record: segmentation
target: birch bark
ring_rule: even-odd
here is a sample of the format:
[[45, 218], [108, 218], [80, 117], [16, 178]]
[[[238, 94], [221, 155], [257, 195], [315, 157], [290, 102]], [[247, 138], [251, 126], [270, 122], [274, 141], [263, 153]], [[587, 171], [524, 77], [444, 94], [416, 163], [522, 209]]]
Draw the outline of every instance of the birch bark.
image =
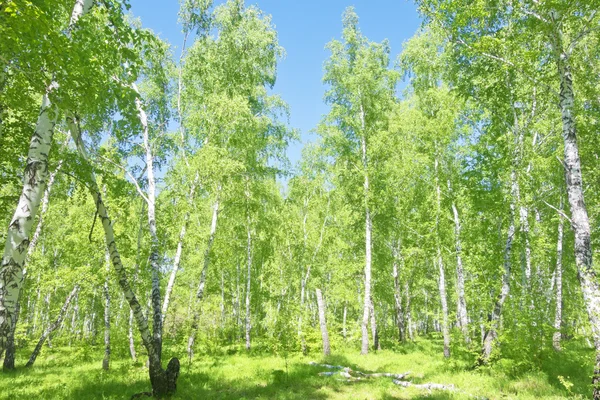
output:
[[[0, 354], [5, 350], [15, 319], [15, 313], [23, 281], [23, 271], [26, 255], [26, 251], [29, 245], [29, 236], [32, 225], [40, 205], [40, 201], [45, 190], [48, 166], [48, 158], [52, 142], [58, 111], [50, 102], [49, 95], [58, 84], [52, 82], [43, 96], [40, 112], [30, 144], [23, 179], [23, 189], [15, 212], [8, 228], [7, 237], [2, 259], [0, 263]], [[68, 33], [82, 15], [88, 11], [92, 4], [92, 0], [76, 0], [71, 16]]]
[[45, 329], [29, 359], [25, 367], [32, 367], [36, 359], [39, 354], [44, 343], [51, 333], [58, 328], [61, 324], [63, 320], [69, 305], [79, 289], [77, 284], [67, 297], [58, 315], [56, 320]]
[[322, 294], [321, 290], [317, 288], [316, 291], [319, 320], [323, 344], [323, 352], [326, 357], [331, 354], [330, 346], [329, 337], [327, 328], [325, 303]]
[[573, 78], [571, 70], [570, 54], [564, 49], [563, 36], [557, 13], [552, 13], [553, 31], [552, 45], [560, 82], [559, 104], [562, 120], [562, 133], [564, 145], [564, 164], [566, 179], [568, 199], [571, 211], [571, 225], [575, 238], [574, 248], [576, 265], [578, 270], [578, 276], [592, 332], [596, 354], [596, 363], [592, 380], [594, 388], [593, 396], [594, 400], [600, 400], [600, 286], [593, 265], [593, 255], [591, 241], [591, 234], [589, 217], [584, 199], [583, 183], [575, 118], [575, 97], [573, 87]]
[[363, 315], [361, 329], [362, 336], [361, 347], [361, 354], [368, 354], [369, 344], [369, 339], [368, 328], [371, 305], [371, 277], [372, 255], [372, 225], [371, 214], [369, 204], [369, 193], [370, 189], [368, 167], [367, 149], [365, 123], [365, 113], [362, 104], [360, 107], [360, 116], [362, 131], [361, 143], [363, 171], [364, 175], [364, 194], [365, 216], [365, 251], [364, 288]]

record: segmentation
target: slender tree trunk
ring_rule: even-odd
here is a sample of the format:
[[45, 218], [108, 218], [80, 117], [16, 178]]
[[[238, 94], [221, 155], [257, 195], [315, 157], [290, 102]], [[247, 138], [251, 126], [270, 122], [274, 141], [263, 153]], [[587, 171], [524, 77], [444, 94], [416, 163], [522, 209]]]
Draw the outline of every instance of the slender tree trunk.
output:
[[[181, 259], [183, 248], [184, 239], [186, 234], [187, 228], [189, 222], [190, 212], [188, 211], [184, 218], [184, 222], [181, 229], [173, 266], [165, 293], [162, 310], [163, 324], [167, 314], [170, 301], [170, 297], [174, 286], [176, 275], [178, 271]], [[196, 187], [200, 176], [197, 173], [189, 195], [188, 200], [190, 207], [192, 206], [194, 200]]]
[[450, 340], [449, 325], [448, 310], [446, 292], [446, 285], [443, 261], [441, 251], [441, 244], [439, 223], [441, 215], [441, 190], [439, 182], [439, 163], [438, 158], [436, 158], [434, 167], [435, 171], [436, 191], [437, 200], [436, 227], [437, 263], [439, 272], [438, 279], [442, 313], [442, 329], [444, 345], [444, 355], [446, 358], [450, 357]]
[[487, 364], [491, 355], [497, 336], [497, 330], [504, 303], [508, 297], [510, 290], [511, 260], [512, 248], [515, 232], [515, 210], [516, 208], [515, 201], [518, 197], [519, 189], [515, 171], [513, 170], [511, 174], [511, 194], [512, 198], [510, 206], [509, 224], [506, 243], [504, 251], [504, 271], [502, 277], [502, 286], [501, 291], [495, 303], [494, 308], [489, 317], [489, 326], [487, 331], [483, 340], [483, 348], [479, 360], [479, 364]]
[[457, 208], [453, 201], [452, 205], [455, 227], [455, 247], [457, 262], [456, 270], [457, 282], [457, 322], [462, 331], [466, 344], [470, 343], [470, 339], [468, 327], [468, 317], [465, 293], [465, 288], [464, 273], [462, 259], [461, 229], [460, 219]]
[[411, 341], [414, 340], [413, 324], [412, 320], [411, 305], [411, 299], [409, 283], [405, 281], [406, 310], [406, 324], [408, 335], [408, 337]]
[[252, 329], [251, 320], [251, 305], [250, 301], [251, 297], [251, 280], [252, 258], [252, 239], [250, 223], [250, 218], [248, 214], [247, 239], [247, 273], [245, 305], [246, 305], [245, 324], [245, 331], [246, 349], [250, 351], [251, 345], [251, 327]]
[[376, 318], [376, 316], [373, 299], [371, 297], [370, 308], [370, 314], [371, 332], [373, 340], [373, 350], [381, 350], [378, 333]]
[[109, 270], [110, 264], [109, 255], [107, 251], [106, 258], [106, 268], [107, 266], [106, 276], [103, 289], [105, 301], [104, 314], [104, 338], [105, 350], [102, 365], [103, 370], [109, 370], [110, 364], [110, 356], [111, 352], [110, 341], [110, 302], [109, 279]]
[[307, 349], [305, 336], [303, 330], [303, 316], [305, 312], [305, 306], [306, 288], [307, 282], [310, 276], [311, 266], [309, 265], [306, 270], [306, 273], [301, 279], [300, 308], [300, 312], [298, 320], [298, 334], [300, 338], [301, 342], [301, 349], [303, 354], [307, 354]]
[[[122, 263], [115, 239], [113, 227], [96, 181], [93, 171], [89, 174], [88, 184], [91, 194], [96, 205], [96, 209], [105, 233], [105, 237], [111, 262], [117, 274], [119, 285], [134, 314], [143, 343], [148, 353], [149, 361], [149, 374], [154, 396], [159, 397], [168, 396], [175, 392], [177, 379], [179, 375], [179, 360], [175, 357], [169, 361], [166, 371], [161, 366], [161, 354], [154, 341], [149, 330], [148, 321], [138, 300], [130, 285], [127, 273]], [[68, 118], [69, 127], [77, 145], [77, 149], [82, 159], [89, 165], [87, 153], [82, 140], [78, 124], [73, 118]]]
[[60, 311], [56, 320], [46, 328], [38, 342], [25, 367], [32, 367], [36, 359], [39, 354], [44, 343], [50, 334], [60, 326], [62, 322], [68, 307], [71, 301], [76, 294], [79, 289], [77, 284], [67, 297]]
[[[140, 268], [140, 255], [142, 243], [143, 231], [143, 224], [144, 204], [141, 209], [140, 221], [139, 225], [137, 243], [137, 249], [135, 270], [134, 275], [132, 281], [132, 286], [135, 286], [138, 276]], [[135, 347], [134, 332], [133, 334], [134, 326], [134, 314], [132, 309], [130, 307], [128, 326], [128, 332], [129, 348], [131, 357], [133, 362], [137, 362], [137, 356]]]
[[361, 354], [368, 354], [369, 342], [368, 328], [371, 305], [371, 275], [372, 253], [372, 223], [369, 202], [369, 193], [370, 189], [369, 184], [367, 149], [365, 126], [365, 120], [364, 111], [361, 104], [361, 110], [360, 115], [363, 131], [363, 137], [361, 138], [362, 158], [364, 177], [364, 194], [365, 216], [365, 268], [364, 273], [365, 277], [364, 284], [365, 288], [364, 293], [363, 312], [363, 316], [361, 328], [362, 337], [361, 346]]
[[564, 162], [568, 199], [571, 211], [571, 225], [575, 238], [574, 252], [579, 279], [596, 349], [596, 362], [592, 382], [594, 386], [593, 400], [600, 400], [600, 286], [593, 265], [593, 257], [590, 224], [587, 210], [584, 199], [582, 174], [577, 137], [575, 115], [575, 98], [573, 88], [573, 80], [568, 52], [564, 50], [563, 37], [557, 17], [557, 13], [553, 13], [554, 37], [552, 41], [560, 83], [560, 96], [559, 103], [562, 119], [562, 126], [564, 146]]
[[72, 339], [75, 337], [77, 340], [78, 333], [78, 329], [79, 309], [79, 305], [78, 300], [79, 292], [75, 295], [73, 311], [71, 322], [70, 336], [69, 343], [69, 347], [71, 347], [72, 343]]
[[402, 308], [402, 297], [399, 280], [398, 260], [400, 256], [398, 251], [397, 245], [393, 245], [393, 257], [394, 255], [392, 276], [394, 281], [394, 294], [396, 318], [396, 322], [398, 329], [398, 340], [401, 342], [405, 340], [405, 335], [404, 318]]
[[[49, 97], [50, 92], [57, 86], [53, 81], [43, 96], [40, 111], [34, 132], [31, 139], [23, 179], [23, 188], [17, 207], [9, 225], [2, 259], [0, 263], [0, 354], [5, 350], [13, 325], [16, 321], [15, 314], [23, 282], [23, 270], [27, 249], [29, 245], [29, 236], [33, 221], [38, 211], [42, 195], [45, 191], [48, 166], [48, 158], [51, 147], [58, 111], [56, 107], [52, 106]], [[92, 0], [77, 0], [74, 6], [69, 26], [69, 31], [77, 21], [92, 5]]]
[[346, 340], [347, 336], [346, 322], [347, 320], [347, 302], [344, 302], [343, 313], [343, 324], [342, 331], [344, 340]]
[[[555, 284], [556, 307], [555, 314], [554, 325], [555, 331], [553, 335], [553, 346], [556, 351], [561, 351], [561, 336], [562, 314], [562, 265], [563, 243], [563, 232], [564, 228], [563, 217], [559, 215], [558, 231], [557, 250], [556, 257]], [[562, 200], [561, 202], [561, 210], [562, 208]]]
[[331, 354], [330, 347], [329, 337], [328, 333], [326, 319], [326, 312], [325, 303], [322, 294], [321, 290], [317, 288], [316, 291], [319, 320], [322, 338], [323, 344], [323, 352], [326, 357]]
[[160, 287], [160, 266], [159, 243], [156, 224], [155, 207], [155, 182], [153, 164], [153, 155], [149, 135], [148, 119], [142, 104], [137, 87], [134, 83], [132, 87], [138, 95], [135, 102], [142, 128], [143, 144], [145, 152], [147, 177], [147, 204], [148, 220], [151, 242], [149, 260], [152, 272], [152, 295], [151, 293], [153, 316], [153, 338], [155, 345], [155, 349], [158, 353], [159, 359], [161, 358], [162, 350], [162, 324], [163, 320], [162, 313]]
[[442, 257], [440, 249], [438, 248], [437, 262], [439, 271], [439, 281], [438, 279], [441, 303], [442, 319], [442, 324], [441, 329], [443, 334], [444, 346], [444, 357], [450, 357], [450, 340], [448, 310], [446, 291], [445, 275]]
[[216, 233], [218, 220], [220, 199], [220, 193], [221, 187], [219, 184], [216, 201], [213, 205], [213, 210], [210, 231], [206, 249], [205, 249], [203, 261], [203, 267], [201, 273], [195, 298], [192, 304], [193, 314], [191, 332], [188, 341], [188, 357], [191, 363], [193, 356], [193, 350], [195, 343], [195, 338], [197, 333], [199, 316], [200, 316], [200, 304], [203, 298], [207, 271], [210, 263], [210, 256]]

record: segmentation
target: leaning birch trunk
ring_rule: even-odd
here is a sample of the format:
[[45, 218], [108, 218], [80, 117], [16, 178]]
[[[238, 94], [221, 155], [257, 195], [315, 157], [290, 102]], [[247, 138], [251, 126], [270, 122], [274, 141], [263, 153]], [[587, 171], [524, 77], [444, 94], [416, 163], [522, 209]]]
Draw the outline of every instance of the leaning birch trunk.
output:
[[479, 364], [487, 364], [491, 355], [497, 336], [497, 330], [504, 303], [508, 297], [510, 290], [511, 260], [512, 248], [515, 232], [515, 200], [518, 196], [519, 189], [515, 171], [513, 170], [511, 174], [511, 194], [512, 198], [510, 208], [509, 224], [506, 243], [504, 251], [504, 263], [503, 261], [504, 271], [502, 277], [502, 285], [500, 294], [495, 303], [494, 308], [489, 317], [489, 324], [488, 329], [483, 339], [483, 347], [482, 352], [478, 361]]
[[218, 220], [220, 199], [220, 191], [221, 187], [219, 184], [216, 201], [213, 205], [213, 211], [209, 236], [203, 258], [203, 267], [199, 281], [195, 297], [191, 305], [193, 314], [191, 332], [188, 341], [188, 358], [191, 363], [193, 356], [193, 351], [198, 325], [200, 310], [199, 311], [200, 303], [203, 298], [207, 271], [210, 263], [210, 256], [216, 233]]
[[[26, 257], [24, 262], [24, 266], [27, 265], [29, 260], [34, 252], [41, 233], [43, 222], [43, 218], [47, 211], [49, 202], [50, 193], [55, 180], [56, 175], [60, 170], [62, 166], [62, 159], [58, 164], [54, 172], [49, 177], [47, 186], [45, 190], [38, 221], [35, 231], [29, 244]], [[14, 337], [20, 314], [20, 303], [22, 293], [20, 293], [16, 308], [12, 325], [7, 341], [6, 351], [3, 364], [3, 370], [12, 370], [16, 367], [14, 366], [15, 356], [15, 344]], [[24, 268], [22, 281], [24, 282], [27, 274], [26, 272], [26, 268]]]
[[[174, 286], [176, 275], [178, 271], [181, 259], [183, 248], [183, 244], [186, 233], [190, 215], [189, 210], [185, 215], [183, 224], [180, 232], [179, 239], [173, 264], [173, 266], [165, 293], [162, 309], [163, 324], [167, 314], [170, 301], [170, 297]], [[200, 176], [196, 173], [196, 177], [192, 185], [188, 199], [188, 202], [191, 208], [193, 203], [196, 187]]]
[[[563, 242], [563, 236], [564, 224], [562, 215], [559, 215], [558, 232], [555, 278], [556, 302], [556, 306], [554, 324], [555, 331], [553, 335], [553, 348], [557, 351], [561, 351], [561, 336], [562, 314], [562, 264]], [[562, 207], [562, 200], [561, 202], [561, 209]]]
[[152, 272], [152, 289], [151, 293], [153, 316], [153, 339], [155, 344], [155, 348], [160, 359], [162, 352], [162, 327], [163, 321], [161, 303], [160, 284], [159, 243], [156, 224], [155, 205], [156, 196], [155, 193], [156, 189], [153, 166], [153, 155], [149, 135], [149, 131], [147, 115], [142, 104], [136, 84], [132, 84], [132, 89], [139, 95], [136, 99], [135, 104], [139, 119], [142, 127], [143, 145], [145, 153], [147, 177], [147, 208], [149, 229], [151, 241], [149, 260]]
[[106, 257], [106, 275], [103, 289], [104, 295], [105, 304], [104, 311], [104, 339], [105, 349], [104, 356], [102, 364], [102, 368], [108, 371], [110, 366], [110, 356], [111, 352], [110, 343], [110, 303], [109, 280], [109, 271], [110, 261], [108, 251]]
[[330, 347], [329, 337], [328, 333], [326, 319], [326, 313], [325, 302], [324, 302], [321, 290], [317, 288], [316, 291], [319, 320], [323, 344], [323, 352], [326, 357], [331, 354]]
[[466, 343], [470, 343], [470, 339], [468, 327], [468, 316], [465, 295], [465, 290], [464, 273], [462, 259], [462, 248], [460, 236], [461, 230], [460, 220], [457, 208], [453, 201], [452, 205], [455, 227], [455, 247], [457, 262], [456, 270], [457, 282], [457, 319], [458, 325], [461, 329]]
[[39, 354], [44, 343], [51, 333], [58, 328], [61, 324], [71, 301], [76, 294], [80, 287], [77, 284], [67, 297], [60, 311], [56, 320], [46, 328], [38, 342], [27, 363], [25, 367], [32, 367], [36, 359]]
[[361, 327], [362, 338], [361, 345], [361, 354], [368, 354], [369, 342], [368, 326], [369, 322], [371, 298], [371, 275], [372, 253], [372, 244], [371, 240], [372, 230], [372, 222], [369, 204], [369, 190], [370, 192], [369, 182], [367, 150], [365, 123], [365, 118], [363, 106], [361, 104], [360, 111], [360, 116], [362, 127], [363, 135], [361, 139], [362, 160], [364, 177], [364, 195], [365, 217], [365, 253], [364, 286], [363, 315]]
[[[114, 230], [95, 178], [95, 174], [91, 171], [88, 178], [88, 187], [95, 203], [98, 216], [102, 222], [111, 262], [117, 274], [119, 285], [133, 312], [144, 345], [147, 351], [149, 359], [149, 374], [154, 396], [160, 397], [170, 395], [175, 392], [177, 379], [179, 375], [179, 368], [180, 364], [178, 358], [172, 358], [169, 362], [166, 370], [162, 369], [160, 353], [156, 347], [148, 326], [148, 321], [138, 300], [130, 285], [126, 270], [123, 264], [116, 244]], [[73, 118], [68, 118], [67, 122], [72, 135], [75, 140], [78, 152], [83, 161], [89, 165], [87, 153], [82, 140], [78, 124]]]
[[[2, 259], [0, 263], [0, 353], [4, 352], [15, 320], [15, 313], [23, 282], [23, 270], [27, 249], [29, 245], [29, 236], [33, 221], [38, 211], [42, 196], [45, 190], [48, 166], [48, 158], [52, 142], [58, 111], [56, 107], [51, 105], [49, 94], [56, 87], [56, 83], [52, 82], [43, 96], [39, 116], [30, 142], [26, 164], [24, 172], [22, 192], [17, 207], [9, 225]], [[92, 0], [77, 0], [74, 6], [69, 26], [69, 30], [84, 13], [88, 11], [92, 4]]]

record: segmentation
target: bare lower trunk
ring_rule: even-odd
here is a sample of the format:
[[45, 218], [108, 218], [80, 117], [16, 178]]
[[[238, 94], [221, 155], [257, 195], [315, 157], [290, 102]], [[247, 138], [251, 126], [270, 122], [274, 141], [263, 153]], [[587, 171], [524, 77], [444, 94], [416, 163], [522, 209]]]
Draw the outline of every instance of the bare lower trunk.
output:
[[457, 262], [456, 270], [457, 282], [457, 322], [462, 332], [466, 343], [470, 343], [470, 339], [468, 327], [468, 316], [465, 295], [465, 285], [462, 258], [462, 248], [460, 235], [461, 233], [461, 226], [458, 211], [456, 206], [453, 202], [452, 206], [455, 226], [455, 247]]
[[305, 312], [305, 307], [306, 287], [310, 274], [311, 267], [309, 265], [306, 270], [306, 274], [301, 279], [300, 307], [300, 311], [298, 321], [298, 334], [300, 338], [301, 344], [301, 349], [303, 354], [307, 354], [307, 349], [305, 336], [303, 330], [303, 316]]
[[[167, 314], [170, 302], [170, 298], [174, 285], [177, 273], [178, 272], [182, 254], [184, 241], [190, 216], [189, 210], [185, 215], [183, 224], [180, 233], [172, 270], [170, 276], [165, 292], [162, 310], [163, 324]], [[190, 207], [192, 206], [195, 195], [195, 191], [199, 178], [197, 174], [190, 192], [188, 200]]]
[[444, 355], [446, 358], [450, 357], [450, 340], [448, 310], [446, 292], [446, 287], [445, 274], [441, 250], [440, 227], [439, 228], [441, 213], [441, 190], [439, 182], [439, 161], [436, 157], [434, 166], [435, 170], [436, 192], [437, 201], [436, 218], [436, 231], [437, 253], [438, 279], [442, 316], [442, 329], [444, 345]]
[[245, 332], [246, 348], [248, 351], [251, 347], [251, 335], [250, 337], [251, 329], [251, 306], [250, 302], [251, 290], [251, 278], [252, 256], [252, 242], [250, 226], [250, 221], [248, 217], [247, 238], [247, 273], [245, 305], [246, 306], [245, 323]]
[[136, 352], [135, 345], [133, 330], [133, 323], [134, 317], [133, 310], [130, 310], [129, 319], [128, 330], [129, 348], [131, 357], [133, 362], [137, 362], [137, 356]]
[[373, 340], [373, 349], [376, 350], [381, 350], [378, 333], [375, 310], [373, 302], [371, 298], [370, 309], [370, 314], [371, 332]]
[[9, 225], [3, 257], [0, 266], [0, 354], [5, 350], [13, 325], [16, 321], [15, 314], [23, 282], [23, 269], [29, 245], [29, 236], [33, 221], [38, 211], [46, 185], [48, 162], [48, 156], [51, 146], [56, 118], [50, 116], [55, 111], [51, 105], [47, 94], [43, 96], [42, 105], [36, 128], [30, 143], [23, 181], [23, 188], [17, 208]]
[[[105, 304], [104, 311], [104, 340], [105, 350], [102, 365], [103, 370], [109, 370], [110, 364], [110, 356], [111, 352], [110, 341], [110, 300], [109, 281], [108, 279], [109, 275], [109, 271], [107, 271], [103, 289], [104, 295]], [[109, 256], [107, 252], [107, 268], [109, 268]]]
[[556, 306], [554, 324], [555, 331], [553, 335], [553, 346], [556, 351], [561, 351], [561, 336], [562, 314], [562, 264], [563, 242], [563, 233], [564, 227], [562, 215], [559, 215], [556, 261], [556, 268], [554, 276], [555, 281], [556, 299]]
[[68, 307], [71, 301], [79, 289], [77, 284], [67, 297], [58, 315], [56, 320], [46, 328], [38, 342], [27, 363], [25, 367], [32, 367], [36, 359], [39, 354], [44, 343], [50, 334], [60, 326], [62, 322]]
[[394, 297], [396, 317], [396, 321], [398, 329], [398, 340], [401, 342], [405, 340], [405, 335], [404, 318], [402, 308], [402, 296], [399, 281], [399, 274], [398, 265], [399, 251], [395, 246], [393, 249], [394, 256], [392, 276], [394, 281]]
[[[156, 224], [155, 193], [156, 189], [153, 165], [153, 154], [149, 134], [148, 122], [146, 113], [142, 106], [141, 98], [137, 97], [135, 103], [142, 129], [143, 145], [145, 152], [145, 156], [147, 176], [147, 201], [148, 222], [151, 241], [149, 260], [152, 272], [152, 290], [151, 294], [153, 315], [153, 338], [155, 349], [160, 360], [162, 352], [162, 327], [163, 323], [160, 288], [160, 266], [159, 243]], [[132, 86], [135, 92], [139, 94], [137, 87], [134, 83]]]
[[[165, 371], [161, 366], [161, 354], [150, 332], [148, 321], [138, 300], [130, 285], [128, 277], [117, 247], [113, 227], [96, 181], [95, 175], [92, 170], [88, 177], [88, 187], [96, 205], [96, 209], [104, 230], [106, 242], [112, 265], [116, 272], [121, 289], [132, 310], [144, 345], [148, 353], [149, 361], [149, 374], [154, 396], [159, 397], [168, 396], [175, 392], [177, 379], [179, 375], [179, 361], [176, 357], [170, 360]], [[77, 145], [78, 152], [83, 160], [89, 165], [87, 153], [82, 140], [78, 124], [73, 118], [68, 118], [69, 127]]]
[[[584, 199], [583, 183], [576, 128], [575, 113], [575, 100], [569, 55], [564, 49], [563, 38], [559, 22], [554, 21], [554, 35], [552, 43], [555, 54], [560, 83], [560, 96], [559, 103], [562, 119], [562, 126], [564, 145], [564, 163], [568, 198], [571, 211], [571, 225], [575, 238], [574, 246], [575, 256], [579, 279], [596, 349], [596, 362], [592, 382], [594, 386], [593, 400], [600, 400], [600, 286], [593, 265], [593, 257], [590, 224], [587, 210]], [[557, 17], [555, 12], [553, 18]]]
[[329, 338], [326, 321], [326, 315], [325, 302], [324, 302], [321, 290], [317, 288], [316, 290], [317, 302], [319, 316], [319, 320], [322, 338], [323, 344], [323, 352], [325, 356], [330, 355], [330, 345]]
[[346, 339], [347, 337], [346, 323], [347, 319], [347, 306], [346, 302], [344, 302], [343, 313], [343, 325], [342, 330], [343, 338]]
[[440, 249], [438, 247], [438, 261], [437, 261], [439, 272], [439, 289], [441, 302], [442, 318], [442, 329], [444, 344], [444, 357], [450, 357], [450, 337], [448, 321], [448, 310], [446, 292], [446, 286], [444, 269], [442, 257]]
[[408, 335], [409, 340], [414, 340], [413, 323], [412, 321], [411, 302], [410, 287], [408, 282], [405, 282], [405, 290], [406, 304], [405, 308], [406, 318], [406, 328]]
[[511, 183], [511, 192], [512, 198], [510, 208], [509, 224], [506, 243], [504, 251], [504, 271], [502, 277], [502, 284], [501, 291], [495, 303], [494, 308], [489, 317], [489, 326], [483, 340], [483, 347], [479, 362], [481, 364], [485, 364], [489, 361], [497, 335], [498, 326], [504, 304], [509, 295], [510, 289], [511, 261], [512, 248], [515, 232], [515, 200], [518, 196], [519, 189], [515, 171], [511, 174], [512, 185]]
[[[363, 317], [361, 327], [362, 338], [361, 345], [361, 354], [368, 354], [369, 342], [368, 328], [371, 305], [371, 275], [372, 253], [372, 244], [371, 240], [372, 230], [372, 224], [371, 215], [368, 198], [369, 196], [369, 181], [366, 138], [363, 136], [361, 141], [363, 170], [364, 174], [364, 192], [365, 214], [365, 258], [364, 283]], [[361, 119], [363, 123], [363, 131], [364, 129], [364, 112], [361, 105]]]
[[200, 313], [199, 307], [203, 297], [205, 287], [206, 275], [210, 262], [210, 257], [217, 227], [219, 211], [219, 202], [221, 186], [219, 186], [216, 200], [213, 206], [213, 211], [209, 236], [206, 249], [205, 249], [203, 261], [203, 267], [201, 272], [196, 295], [191, 305], [193, 313], [191, 331], [188, 341], [188, 357], [191, 362], [193, 356], [193, 350], [195, 343], [195, 339], [197, 332]]

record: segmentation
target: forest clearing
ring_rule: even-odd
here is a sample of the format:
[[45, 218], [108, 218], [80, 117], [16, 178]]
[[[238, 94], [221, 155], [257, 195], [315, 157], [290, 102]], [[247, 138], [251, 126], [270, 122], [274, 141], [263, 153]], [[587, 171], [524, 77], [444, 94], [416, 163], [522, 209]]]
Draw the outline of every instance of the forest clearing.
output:
[[273, 0], [0, 0], [0, 241], [5, 244], [0, 266], [0, 399], [480, 399], [600, 399], [600, 282], [598, 275], [600, 225], [600, 0], [379, 0], [286, 2]]

